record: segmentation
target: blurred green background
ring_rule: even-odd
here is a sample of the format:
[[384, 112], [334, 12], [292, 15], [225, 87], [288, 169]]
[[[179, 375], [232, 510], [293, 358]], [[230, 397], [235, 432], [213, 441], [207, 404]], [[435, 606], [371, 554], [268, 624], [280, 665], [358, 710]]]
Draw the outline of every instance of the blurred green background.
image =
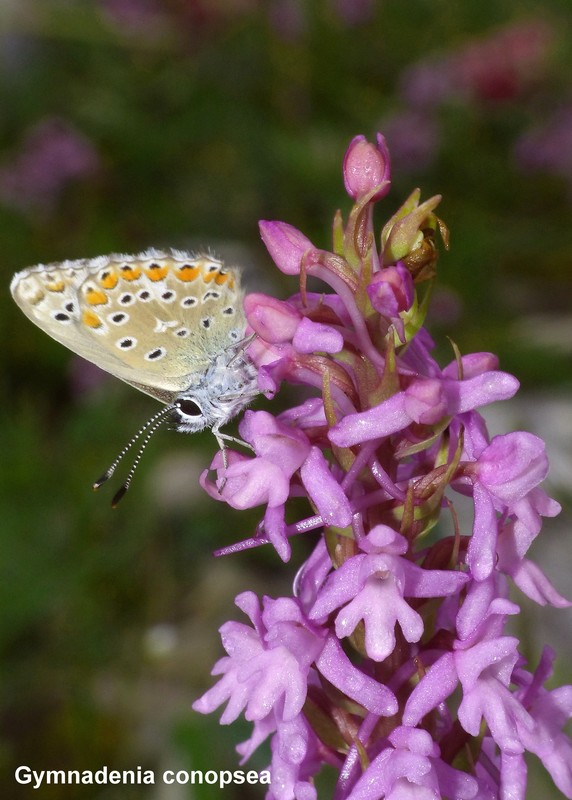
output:
[[[476, 0], [79, 0], [3, 0], [0, 6], [0, 212], [2, 352], [0, 607], [0, 772], [4, 798], [31, 797], [32, 789], [14, 784], [13, 767], [23, 763], [39, 769], [153, 768], [234, 768], [234, 744], [248, 736], [248, 728], [220, 729], [213, 719], [193, 714], [189, 704], [210, 683], [209, 670], [221, 653], [217, 627], [236, 612], [231, 599], [246, 587], [274, 595], [287, 592], [306, 547], [297, 541], [292, 562], [285, 567], [269, 549], [214, 561], [211, 550], [251, 534], [258, 518], [216, 505], [198, 488], [198, 476], [216, 448], [210, 434], [187, 438], [165, 430], [154, 437], [127, 498], [112, 512], [108, 486], [94, 496], [88, 487], [157, 407], [150, 399], [86, 366], [31, 325], [13, 304], [7, 290], [12, 273], [30, 264], [144, 249], [149, 246], [207, 247], [244, 266], [247, 284], [286, 296], [297, 288], [274, 270], [258, 236], [257, 219], [283, 219], [301, 228], [318, 246], [329, 247], [332, 212], [350, 207], [340, 174], [346, 145], [355, 134], [385, 133], [393, 156], [393, 191], [380, 204], [378, 222], [389, 216], [415, 186], [444, 196], [439, 212], [451, 229], [451, 252], [442, 256], [430, 322], [444, 364], [452, 358], [447, 335], [464, 351], [493, 350], [524, 385], [521, 396], [491, 422], [502, 430], [524, 426], [547, 438], [554, 466], [551, 490], [569, 506], [572, 463], [572, 233], [572, 15], [570, 0], [480, 2]], [[535, 666], [544, 639], [562, 650], [557, 677], [571, 681], [570, 614], [551, 615], [524, 602], [524, 652]], [[219, 791], [160, 787], [54, 787], [41, 789], [44, 798], [210, 798]], [[570, 594], [568, 514], [548, 524], [535, 550], [561, 592]], [[534, 772], [529, 793], [557, 791]], [[241, 789], [239, 797], [262, 797], [264, 792]]]

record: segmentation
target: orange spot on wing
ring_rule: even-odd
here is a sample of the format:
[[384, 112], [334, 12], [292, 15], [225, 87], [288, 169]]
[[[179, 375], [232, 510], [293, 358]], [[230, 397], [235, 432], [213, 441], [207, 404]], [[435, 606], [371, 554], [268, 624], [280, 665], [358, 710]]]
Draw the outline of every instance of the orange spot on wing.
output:
[[185, 282], [189, 282], [195, 280], [199, 273], [199, 267], [186, 264], [176, 270], [176, 277]]
[[65, 288], [65, 282], [61, 280], [50, 283], [46, 283], [45, 286], [46, 289], [51, 292], [62, 292]]
[[85, 310], [82, 316], [82, 320], [85, 325], [91, 328], [97, 328], [102, 325], [102, 321], [99, 316], [90, 310]]
[[215, 283], [218, 285], [224, 285], [228, 281], [231, 287], [233, 283], [232, 277], [229, 273], [225, 272], [226, 273], [219, 273], [221, 272], [215, 274]]
[[109, 270], [101, 275], [99, 281], [101, 286], [105, 289], [109, 290], [115, 288], [119, 279], [116, 271]]
[[132, 266], [127, 264], [120, 267], [120, 274], [123, 279], [129, 281], [133, 281], [138, 279], [141, 275], [141, 267]]
[[85, 293], [85, 299], [88, 304], [93, 306], [98, 305], [103, 305], [108, 303], [108, 299], [107, 295], [103, 292], [92, 288], [88, 288]]
[[169, 266], [162, 266], [158, 264], [152, 264], [144, 270], [147, 277], [152, 281], [157, 282], [163, 280], [167, 275], [169, 271]]

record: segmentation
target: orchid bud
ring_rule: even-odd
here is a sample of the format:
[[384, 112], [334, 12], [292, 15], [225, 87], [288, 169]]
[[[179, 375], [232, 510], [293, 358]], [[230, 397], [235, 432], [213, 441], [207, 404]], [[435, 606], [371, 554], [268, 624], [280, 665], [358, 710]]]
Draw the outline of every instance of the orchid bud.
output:
[[266, 343], [276, 344], [291, 341], [302, 318], [301, 314], [288, 303], [269, 296], [257, 293], [249, 293], [244, 299], [243, 306], [249, 325]]
[[343, 173], [345, 188], [352, 199], [358, 200], [378, 187], [378, 191], [369, 200], [374, 202], [385, 196], [390, 188], [390, 158], [384, 137], [378, 132], [376, 145], [367, 141], [363, 135], [356, 136], [351, 142], [346, 152], [343, 163]]
[[412, 304], [414, 296], [413, 281], [409, 272], [399, 261], [398, 264], [381, 270], [375, 274], [371, 282], [367, 287], [367, 294], [374, 309], [390, 319], [397, 317], [400, 313], [409, 310]]
[[311, 241], [303, 234], [293, 226], [285, 222], [260, 220], [259, 227], [261, 237], [276, 266], [284, 273], [290, 275], [299, 274], [301, 262], [304, 253], [313, 248]]

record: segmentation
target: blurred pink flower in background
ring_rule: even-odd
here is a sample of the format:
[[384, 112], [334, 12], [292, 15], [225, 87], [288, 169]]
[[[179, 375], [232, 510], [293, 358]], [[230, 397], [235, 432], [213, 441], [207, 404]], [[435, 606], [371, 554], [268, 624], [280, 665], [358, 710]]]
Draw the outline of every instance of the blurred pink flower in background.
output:
[[502, 101], [512, 99], [530, 85], [535, 83], [544, 71], [554, 40], [554, 33], [549, 24], [540, 19], [521, 21], [499, 29], [486, 38], [474, 42], [453, 55], [450, 65], [456, 87], [460, 93], [478, 100], [493, 101]]
[[295, 41], [303, 36], [306, 30], [306, 16], [305, 11], [299, 0], [272, 0], [268, 8], [268, 19], [277, 36], [282, 39], [288, 41]]
[[374, 12], [375, 6], [374, 0], [332, 0], [332, 7], [342, 22], [349, 26], [362, 24], [370, 20]]
[[91, 141], [67, 121], [56, 117], [50, 117], [42, 120], [29, 130], [20, 146], [11, 159], [0, 165], [0, 201], [15, 209], [23, 211], [49, 211], [58, 201], [65, 190], [71, 183], [95, 176], [100, 166], [100, 158]]
[[520, 167], [525, 171], [534, 170], [562, 176], [568, 180], [572, 192], [572, 106], [568, 106], [559, 110], [543, 125], [525, 132], [517, 142], [515, 148], [515, 158]]
[[383, 123], [384, 133], [389, 145], [393, 162], [398, 170], [410, 173], [423, 170], [432, 164], [437, 154], [440, 142], [440, 127], [435, 115], [423, 110], [406, 109], [386, 118]]
[[[295, 41], [301, 38], [307, 33], [309, 23], [308, 16], [309, 6], [301, 0], [272, 0], [268, 8], [269, 20], [277, 36], [285, 40]], [[335, 17], [337, 22], [348, 27], [358, 26], [368, 22], [373, 15], [375, 8], [375, 0], [330, 0], [328, 4], [328, 11]]]
[[107, 20], [127, 33], [152, 33], [153, 29], [160, 21], [163, 12], [154, 0], [100, 0], [102, 11]]
[[511, 99], [543, 75], [555, 42], [555, 34], [551, 26], [542, 19], [520, 21], [494, 30], [486, 36], [472, 41], [455, 51], [420, 61], [408, 68], [403, 74], [401, 92], [406, 102], [416, 108], [439, 105], [451, 99], [460, 98], [471, 100], [502, 101]]
[[400, 93], [406, 106], [383, 118], [382, 124], [395, 165], [400, 171], [413, 172], [428, 169], [438, 155], [442, 135], [438, 117], [439, 110], [449, 104], [502, 104], [519, 98], [545, 78], [556, 38], [555, 32], [548, 22], [539, 19], [516, 22], [494, 30], [486, 36], [473, 40], [456, 50], [425, 58], [407, 67], [401, 76]]

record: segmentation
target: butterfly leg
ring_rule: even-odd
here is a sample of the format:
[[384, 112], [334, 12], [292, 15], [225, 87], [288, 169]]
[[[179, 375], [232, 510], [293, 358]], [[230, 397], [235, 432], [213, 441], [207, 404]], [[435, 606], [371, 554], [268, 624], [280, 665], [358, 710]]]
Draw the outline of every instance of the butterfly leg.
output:
[[[254, 452], [254, 448], [245, 441], [233, 436], [221, 432], [220, 430], [213, 428], [213, 434], [214, 434], [220, 449], [223, 454], [223, 462], [225, 462], [225, 456], [226, 446], [225, 442], [233, 442]], [[227, 467], [226, 462], [223, 466]]]
[[[213, 427], [212, 432], [216, 439], [222, 455], [224, 471], [226, 472], [229, 466], [228, 457], [227, 442], [232, 442], [244, 447], [254, 452], [253, 446], [238, 438], [221, 432], [219, 428]], [[222, 479], [221, 483], [219, 487], [219, 492], [222, 492], [226, 484], [227, 480], [226, 475]]]

